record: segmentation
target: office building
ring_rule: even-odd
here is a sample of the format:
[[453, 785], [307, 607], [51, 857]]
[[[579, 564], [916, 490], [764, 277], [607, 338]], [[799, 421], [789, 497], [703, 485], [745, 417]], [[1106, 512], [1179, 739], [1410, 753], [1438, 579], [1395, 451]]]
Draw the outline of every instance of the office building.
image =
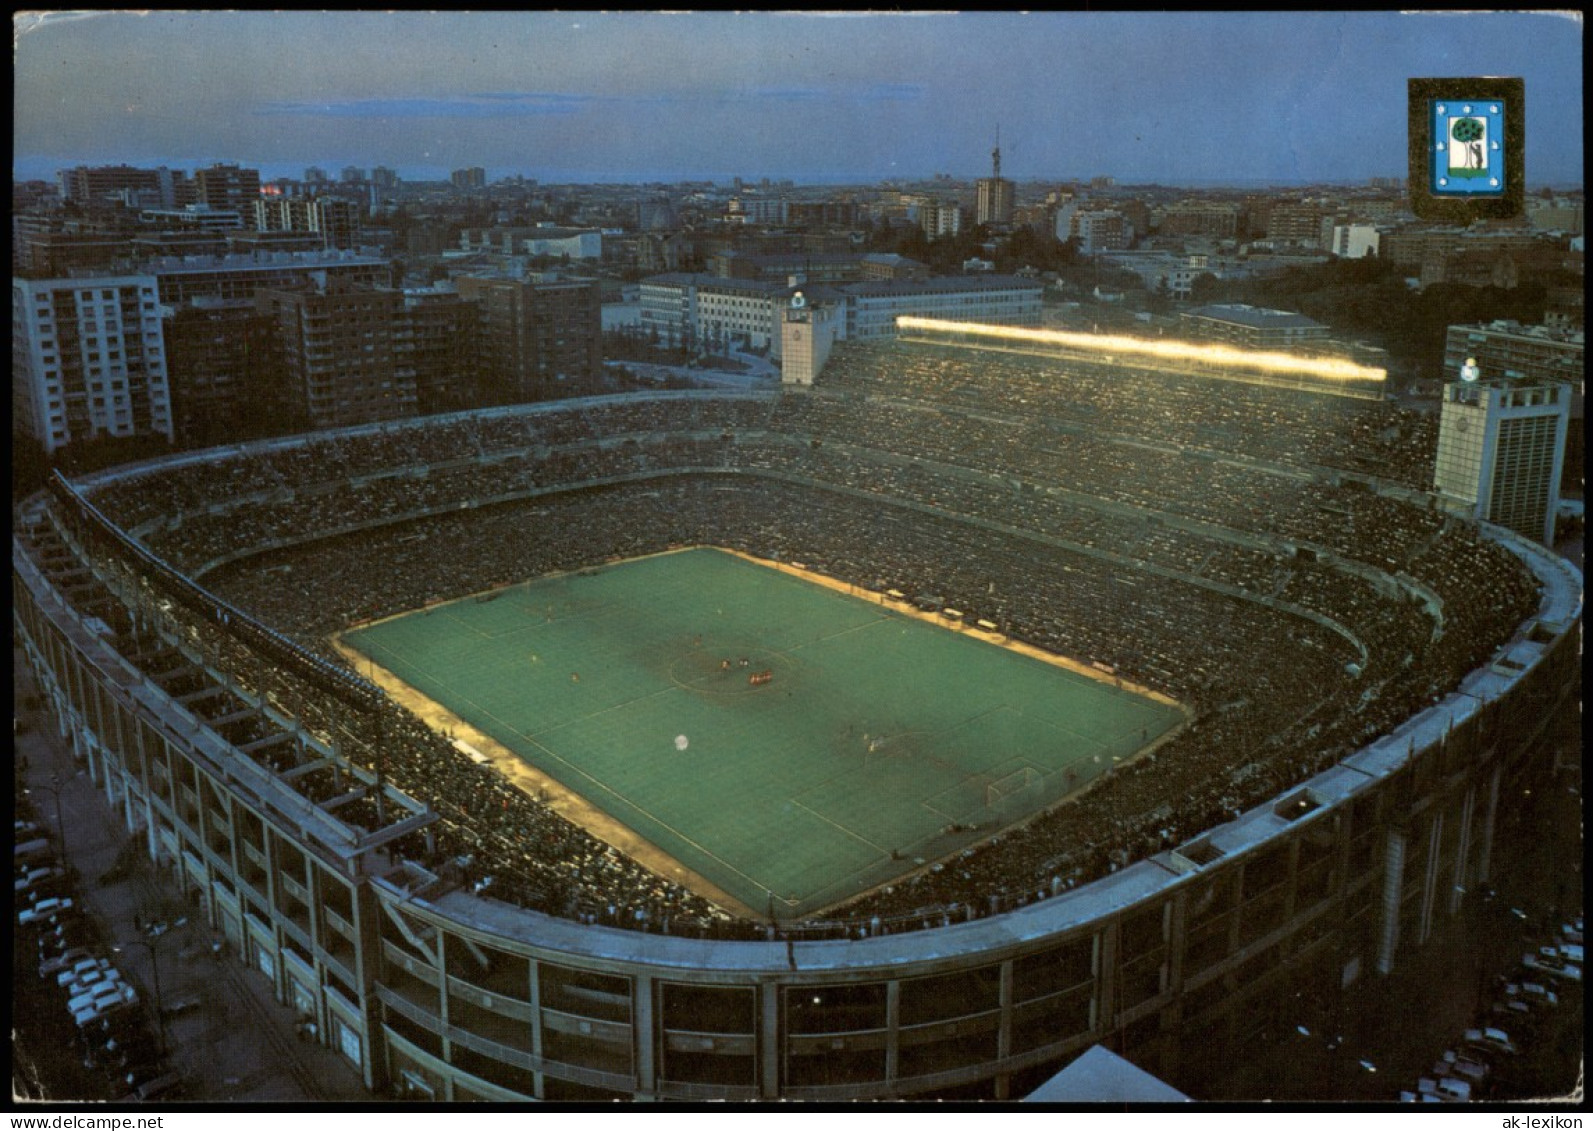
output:
[[[1435, 489], [1444, 500], [1470, 517], [1491, 522], [1551, 546], [1570, 411], [1571, 385], [1509, 378], [1469, 379], [1463, 378], [1444, 389], [1434, 480]], [[1477, 371], [1467, 366], [1467, 375]]]
[[810, 305], [802, 291], [796, 291], [782, 311], [781, 377], [784, 385], [811, 386], [824, 365], [838, 336], [839, 328], [836, 306], [830, 303]]
[[123, 437], [154, 436], [173, 437], [165, 348], [155, 279], [147, 274], [79, 279], [13, 279], [13, 435], [32, 438], [48, 455], [71, 443], [108, 436]]

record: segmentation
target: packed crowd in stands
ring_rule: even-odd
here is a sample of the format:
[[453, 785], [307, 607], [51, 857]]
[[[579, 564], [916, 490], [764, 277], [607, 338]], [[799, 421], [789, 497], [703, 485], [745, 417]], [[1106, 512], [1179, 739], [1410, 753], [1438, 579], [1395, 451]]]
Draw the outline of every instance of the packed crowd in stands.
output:
[[[306, 646], [335, 657], [326, 637], [350, 624], [538, 575], [685, 545], [712, 544], [792, 562], [875, 592], [897, 589], [925, 607], [951, 606], [1044, 650], [1101, 664], [1190, 705], [1198, 719], [1157, 753], [1119, 767], [1078, 800], [858, 901], [818, 931], [896, 930], [989, 913], [1070, 888], [1188, 838], [1341, 758], [1443, 695], [1531, 613], [1536, 586], [1509, 554], [1441, 513], [1390, 498], [1325, 470], [1371, 460], [1398, 483], [1420, 486], [1433, 444], [1424, 422], [1385, 404], [1024, 357], [901, 344], [837, 350], [819, 387], [807, 394], [670, 394], [554, 403], [275, 442], [148, 474], [112, 476], [92, 491], [93, 501], [177, 567], [208, 572], [204, 583]], [[763, 926], [735, 919], [630, 861], [470, 760], [414, 717], [393, 707], [382, 716], [379, 742], [393, 783], [443, 813], [444, 836], [427, 867], [450, 867], [486, 894], [583, 920], [678, 933], [757, 934]], [[338, 712], [296, 693], [290, 704], [313, 727], [331, 728]], [[1438, 618], [1393, 575], [1416, 579], [1441, 601]], [[1356, 573], [1336, 568], [1334, 555], [1368, 567]]]

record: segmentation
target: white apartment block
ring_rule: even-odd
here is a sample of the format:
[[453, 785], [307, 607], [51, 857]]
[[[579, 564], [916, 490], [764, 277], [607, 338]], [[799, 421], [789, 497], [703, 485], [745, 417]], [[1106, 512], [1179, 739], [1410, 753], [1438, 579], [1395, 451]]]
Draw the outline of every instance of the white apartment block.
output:
[[13, 432], [33, 437], [49, 454], [70, 443], [102, 436], [161, 435], [171, 440], [173, 429], [162, 319], [155, 276], [154, 275], [13, 281]]

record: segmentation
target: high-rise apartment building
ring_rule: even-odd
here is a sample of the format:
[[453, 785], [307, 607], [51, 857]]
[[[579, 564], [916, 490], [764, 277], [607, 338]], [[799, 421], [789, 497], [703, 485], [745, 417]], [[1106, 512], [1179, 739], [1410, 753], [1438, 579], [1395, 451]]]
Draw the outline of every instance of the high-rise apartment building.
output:
[[1551, 546], [1570, 411], [1571, 386], [1551, 382], [1464, 379], [1444, 387], [1434, 480], [1437, 493], [1476, 519], [1491, 522]]
[[527, 281], [513, 278], [463, 276], [454, 281], [460, 296], [479, 305], [478, 336], [483, 403], [516, 403], [569, 395], [596, 388], [601, 374], [601, 308], [598, 287], [593, 283]]
[[219, 210], [234, 210], [246, 216], [252, 214], [253, 204], [260, 196], [261, 181], [258, 169], [242, 168], [235, 164], [222, 163], [198, 170], [194, 175], [197, 203]]
[[484, 167], [471, 167], [453, 171], [450, 176], [450, 181], [454, 187], [462, 191], [478, 190], [484, 188], [486, 183], [486, 177]]
[[164, 323], [174, 435], [179, 447], [199, 447], [238, 442], [290, 430], [298, 421], [274, 363], [276, 321], [252, 300], [202, 300], [168, 313]]
[[163, 331], [155, 278], [143, 275], [76, 279], [13, 280], [13, 434], [35, 439], [47, 455], [74, 442], [102, 437], [173, 436]]
[[343, 284], [334, 279], [296, 290], [264, 290], [255, 297], [259, 311], [274, 321], [274, 369], [289, 397], [294, 420], [310, 428], [329, 428], [415, 416], [418, 407], [413, 375], [400, 372], [394, 356], [394, 332], [401, 296], [394, 290]]
[[353, 201], [339, 197], [325, 196], [306, 199], [279, 197], [263, 197], [254, 202], [253, 225], [258, 231], [311, 233], [321, 235], [324, 248], [351, 249], [357, 245], [361, 226], [359, 206]]
[[998, 130], [996, 145], [992, 152], [992, 177], [979, 179], [976, 184], [976, 224], [1006, 224], [1011, 222], [1015, 199], [1015, 188], [1012, 181], [1002, 178]]

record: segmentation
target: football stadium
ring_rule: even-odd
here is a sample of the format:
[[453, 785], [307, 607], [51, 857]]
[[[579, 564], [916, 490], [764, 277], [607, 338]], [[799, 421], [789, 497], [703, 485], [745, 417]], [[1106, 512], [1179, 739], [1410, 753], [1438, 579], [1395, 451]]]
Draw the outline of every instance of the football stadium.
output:
[[1361, 388], [1204, 360], [1027, 340], [1020, 350], [927, 325], [898, 341], [838, 344], [811, 389], [666, 391], [546, 402], [208, 449], [53, 483], [16, 510], [12, 581], [17, 636], [76, 755], [158, 862], [178, 874], [205, 918], [382, 1093], [452, 1100], [1019, 1098], [1098, 1042], [1178, 1084], [1216, 1049], [1242, 1050], [1301, 996], [1324, 995], [1407, 966], [1507, 856], [1506, 830], [1550, 765], [1544, 731], [1580, 687], [1581, 574], [1522, 536], [1447, 512], [1432, 492], [1436, 422]]

